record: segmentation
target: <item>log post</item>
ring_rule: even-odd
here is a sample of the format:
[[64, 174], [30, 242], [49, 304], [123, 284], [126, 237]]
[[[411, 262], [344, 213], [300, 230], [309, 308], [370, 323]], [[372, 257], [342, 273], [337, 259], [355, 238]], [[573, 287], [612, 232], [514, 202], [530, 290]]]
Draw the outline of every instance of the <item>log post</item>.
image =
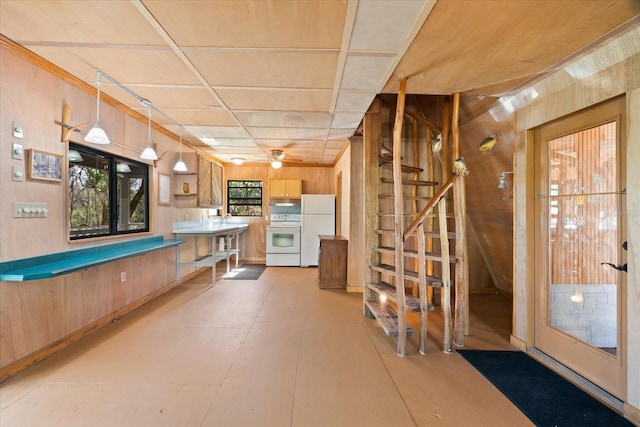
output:
[[[454, 341], [457, 346], [464, 346], [464, 335], [468, 335], [468, 316], [469, 298], [468, 291], [469, 287], [468, 280], [468, 260], [466, 218], [465, 181], [465, 173], [457, 173], [453, 190], [454, 196], [454, 206], [456, 241], [455, 246], [456, 259], [455, 272], [455, 322]], [[461, 158], [460, 145], [459, 122], [460, 93], [453, 94], [453, 111], [452, 124], [453, 146], [453, 159]]]
[[402, 131], [406, 92], [406, 87], [407, 79], [403, 78], [400, 83], [400, 88], [397, 99], [395, 120], [393, 131], [393, 160], [394, 214], [394, 236], [395, 258], [396, 298], [398, 326], [397, 355], [405, 355], [406, 351], [407, 331], [406, 313], [405, 302], [403, 236], [404, 232], [403, 223], [403, 218], [404, 210], [401, 162], [402, 152]]
[[450, 271], [449, 244], [447, 236], [446, 198], [442, 197], [438, 203], [438, 212], [441, 246], [442, 278], [441, 299], [443, 318], [443, 351], [450, 354], [452, 350], [452, 337], [451, 333], [452, 329], [451, 299], [450, 278]]
[[424, 221], [418, 227], [416, 231], [417, 235], [418, 269], [418, 278], [420, 309], [420, 326], [419, 351], [422, 355], [426, 354], [427, 340], [427, 331], [428, 327], [427, 320], [428, 303], [427, 298], [426, 273], [425, 246], [425, 238]]

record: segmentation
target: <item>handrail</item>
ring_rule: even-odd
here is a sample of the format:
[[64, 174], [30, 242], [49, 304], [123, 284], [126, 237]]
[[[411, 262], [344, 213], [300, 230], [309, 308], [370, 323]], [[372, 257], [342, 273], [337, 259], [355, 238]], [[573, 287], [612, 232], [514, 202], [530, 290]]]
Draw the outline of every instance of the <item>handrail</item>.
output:
[[449, 189], [453, 187], [455, 175], [451, 175], [447, 181], [438, 191], [412, 223], [406, 230], [403, 235], [403, 242], [415, 231], [419, 224], [423, 222], [428, 214], [431, 212], [437, 203], [446, 193]]

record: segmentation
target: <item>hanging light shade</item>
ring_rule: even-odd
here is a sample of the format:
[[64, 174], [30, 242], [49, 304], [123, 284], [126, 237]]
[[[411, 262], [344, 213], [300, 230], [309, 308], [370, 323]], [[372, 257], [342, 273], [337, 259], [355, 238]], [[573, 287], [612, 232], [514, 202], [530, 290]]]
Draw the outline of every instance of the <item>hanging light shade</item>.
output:
[[271, 161], [271, 165], [274, 169], [278, 169], [282, 167], [282, 162], [280, 160], [276, 159], [275, 159]]
[[71, 148], [68, 152], [68, 161], [74, 163], [81, 162], [84, 160], [79, 151], [72, 149]]
[[96, 80], [97, 93], [96, 122], [93, 127], [88, 133], [85, 138], [85, 141], [96, 144], [101, 144], [105, 145], [111, 143], [106, 133], [99, 124], [100, 95], [100, 80], [101, 72], [97, 69], [96, 74], [97, 75]]
[[151, 138], [151, 125], [152, 107], [153, 106], [149, 105], [148, 110], [148, 143], [143, 151], [140, 156], [141, 159], [148, 160], [152, 160], [154, 161], [159, 159], [152, 145]]
[[130, 173], [131, 171], [130, 167], [127, 163], [121, 162], [119, 162], [116, 167], [117, 172], [122, 173]]
[[173, 170], [177, 172], [186, 172], [189, 170], [188, 169], [186, 165], [182, 159], [182, 139], [183, 129], [184, 128], [180, 127], [180, 131], [179, 152], [179, 158], [174, 167]]

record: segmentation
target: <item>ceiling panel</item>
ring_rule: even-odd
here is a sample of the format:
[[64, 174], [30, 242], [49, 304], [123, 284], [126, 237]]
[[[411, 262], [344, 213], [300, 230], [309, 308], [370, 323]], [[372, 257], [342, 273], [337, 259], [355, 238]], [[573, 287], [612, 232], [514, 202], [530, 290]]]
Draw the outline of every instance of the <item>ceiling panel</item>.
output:
[[323, 112], [295, 112], [291, 111], [283, 112], [251, 112], [239, 111], [234, 114], [241, 124], [248, 127], [295, 127], [300, 128], [311, 127], [315, 128], [322, 127], [328, 127], [331, 123], [331, 114]]
[[[236, 154], [266, 162], [271, 147], [281, 147], [292, 155], [304, 157], [305, 163], [332, 163], [356, 130], [376, 94], [396, 94], [400, 78], [408, 76], [407, 93], [432, 95], [454, 93], [501, 96], [542, 73], [561, 68], [567, 59], [628, 22], [640, 22], [640, 0], [559, 0], [362, 0], [355, 2], [344, 0], [201, 0], [125, 1], [91, 0], [22, 1], [0, 0], [0, 34], [26, 47], [90, 85], [95, 85], [95, 71], [97, 67], [140, 97], [147, 99], [172, 119], [154, 113], [153, 120], [173, 133], [180, 131], [174, 121], [184, 125], [185, 140], [220, 159], [229, 159]], [[136, 98], [103, 79], [102, 91], [146, 117]], [[590, 73], [596, 65], [580, 64], [581, 69], [569, 68], [571, 73]], [[106, 108], [104, 120], [111, 120], [112, 109]]]
[[212, 86], [280, 87], [291, 88], [332, 88], [335, 79], [336, 67], [338, 59], [338, 51], [323, 52], [277, 51], [223, 51], [199, 49], [189, 50], [186, 54], [199, 71]]
[[320, 49], [327, 48], [340, 49], [347, 6], [347, 1], [269, 1], [257, 0], [249, 1], [227, 0], [211, 1], [144, 1], [145, 5], [162, 24], [166, 31], [175, 35], [174, 40], [178, 45], [196, 47], [206, 46], [243, 48], [256, 47], [305, 48]]
[[263, 90], [251, 88], [243, 89], [223, 89], [217, 88], [216, 91], [220, 96], [228, 107], [234, 110], [275, 111], [291, 111], [324, 112], [328, 111], [331, 102], [332, 90], [327, 90], [283, 89]]
[[162, 39], [135, 8], [131, 2], [123, 1], [111, 1], [41, 0], [17, 1], [1, 0], [0, 25], [3, 33], [19, 43], [31, 45], [35, 42], [107, 45], [165, 45]]

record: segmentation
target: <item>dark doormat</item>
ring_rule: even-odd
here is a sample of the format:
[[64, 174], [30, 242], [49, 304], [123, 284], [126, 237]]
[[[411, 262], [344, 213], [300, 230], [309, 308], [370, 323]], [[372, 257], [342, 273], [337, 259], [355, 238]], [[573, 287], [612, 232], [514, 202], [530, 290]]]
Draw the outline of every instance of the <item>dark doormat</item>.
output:
[[265, 270], [266, 266], [261, 264], [244, 264], [235, 269], [230, 270], [229, 272], [222, 276], [223, 279], [228, 280], [257, 280]]
[[481, 373], [522, 411], [536, 426], [599, 426], [634, 426], [629, 421], [554, 372], [521, 351], [502, 351], [458, 350], [456, 351]]

